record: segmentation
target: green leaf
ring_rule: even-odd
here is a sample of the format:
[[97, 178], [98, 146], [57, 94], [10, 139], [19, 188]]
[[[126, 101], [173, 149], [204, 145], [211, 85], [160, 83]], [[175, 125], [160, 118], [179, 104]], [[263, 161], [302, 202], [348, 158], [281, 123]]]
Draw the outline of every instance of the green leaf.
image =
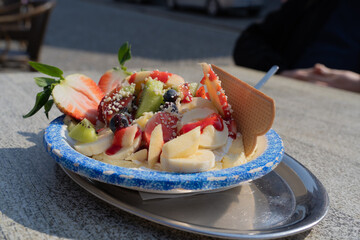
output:
[[30, 66], [32, 67], [39, 72], [40, 72], [47, 75], [54, 77], [58, 77], [62, 79], [63, 79], [63, 71], [56, 67], [40, 63], [31, 61], [29, 61]]
[[36, 83], [39, 87], [46, 87], [56, 83], [59, 83], [59, 81], [55, 79], [43, 77], [36, 77], [34, 78]]
[[118, 59], [121, 66], [124, 66], [125, 62], [131, 59], [131, 47], [128, 42], [127, 42], [123, 44], [120, 48], [118, 52]]
[[30, 112], [25, 115], [23, 115], [23, 118], [27, 118], [32, 116], [42, 108], [47, 102], [51, 94], [51, 89], [49, 88], [45, 88], [44, 91], [40, 92], [36, 95], [36, 101], [34, 106]]
[[44, 106], [45, 112], [46, 117], [49, 119], [49, 118], [48, 114], [52, 107], [54, 103], [54, 101], [55, 100], [52, 99], [48, 100]]

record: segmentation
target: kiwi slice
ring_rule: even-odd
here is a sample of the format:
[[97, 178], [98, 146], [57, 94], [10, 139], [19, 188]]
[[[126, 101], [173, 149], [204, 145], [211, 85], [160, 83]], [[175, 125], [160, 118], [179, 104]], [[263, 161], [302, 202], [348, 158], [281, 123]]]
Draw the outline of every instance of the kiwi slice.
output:
[[141, 95], [140, 103], [136, 114], [136, 118], [139, 118], [145, 112], [156, 112], [159, 108], [161, 104], [163, 101], [163, 83], [159, 81], [151, 79], [149, 79], [146, 83]]
[[73, 127], [69, 133], [69, 136], [74, 139], [80, 142], [85, 143], [93, 142], [97, 140], [97, 135], [95, 129], [93, 125], [90, 121], [85, 118], [79, 123], [75, 126]]
[[189, 89], [192, 96], [195, 96], [197, 90], [199, 86], [199, 83], [191, 82], [193, 83], [189, 83]]

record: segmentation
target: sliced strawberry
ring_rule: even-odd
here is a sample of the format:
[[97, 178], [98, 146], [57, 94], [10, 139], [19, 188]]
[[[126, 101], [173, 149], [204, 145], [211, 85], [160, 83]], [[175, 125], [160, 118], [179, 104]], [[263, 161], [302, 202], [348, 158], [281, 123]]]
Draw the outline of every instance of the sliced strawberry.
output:
[[144, 139], [147, 145], [148, 146], [149, 146], [151, 134], [154, 129], [158, 124], [162, 124], [163, 137], [164, 143], [176, 137], [177, 135], [177, 127], [178, 117], [167, 112], [160, 112], [156, 114], [147, 122], [147, 123], [145, 127], [144, 134]]
[[104, 73], [100, 79], [98, 85], [102, 91], [106, 94], [113, 90], [115, 88], [122, 85], [122, 83], [124, 80], [126, 76], [124, 73], [124, 71], [117, 69], [111, 69]]
[[106, 95], [104, 97], [99, 105], [98, 110], [98, 120], [99, 120], [107, 124], [109, 123], [112, 117], [116, 114], [120, 112], [128, 113], [133, 99], [133, 95], [127, 96], [128, 95], [124, 96], [121, 95], [121, 91], [122, 87], [116, 87], [116, 88]]
[[59, 110], [68, 115], [78, 120], [86, 118], [94, 124], [96, 123], [97, 111], [98, 106], [104, 94], [94, 81], [88, 77], [84, 75], [80, 74], [73, 74], [68, 76], [57, 85], [53, 88], [52, 95], [55, 103]]
[[210, 99], [218, 110], [225, 120], [227, 120], [231, 118], [231, 109], [224, 91], [221, 86], [221, 83], [218, 77], [214, 72], [211, 67], [211, 66], [205, 63], [202, 63], [203, 70], [204, 76], [200, 83], [206, 85], [208, 92], [209, 99]]
[[198, 97], [205, 98], [203, 99], [208, 99], [208, 97], [205, 90], [204, 86], [201, 86], [196, 92], [195, 96]]

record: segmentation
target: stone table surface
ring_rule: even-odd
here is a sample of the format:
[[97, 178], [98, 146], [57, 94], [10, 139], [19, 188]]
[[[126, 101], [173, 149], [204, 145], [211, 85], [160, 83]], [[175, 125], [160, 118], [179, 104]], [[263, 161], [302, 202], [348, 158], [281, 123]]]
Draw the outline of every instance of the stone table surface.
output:
[[[30, 119], [23, 119], [22, 115], [28, 112], [33, 106], [38, 89], [32, 78], [41, 74], [36, 73], [9, 73], [0, 75], [0, 82], [3, 87], [0, 101], [1, 113], [0, 117], [2, 137], [0, 139], [0, 239], [212, 239], [203, 236], [172, 229], [143, 219], [111, 206], [95, 197], [80, 187], [68, 177], [43, 148], [42, 139], [45, 127], [61, 113], [55, 109], [51, 111], [49, 121], [41, 111]], [[295, 158], [309, 169], [326, 187], [330, 200], [330, 208], [326, 217], [310, 231], [286, 238], [287, 239], [359, 239], [360, 231], [360, 173], [360, 94], [333, 89], [275, 76], [263, 87], [262, 91], [276, 100], [276, 118], [273, 127], [283, 139], [286, 152]], [[202, 78], [199, 66], [178, 66], [170, 65], [160, 67], [181, 75], [189, 81], [198, 81]], [[255, 84], [265, 73], [232, 66], [223, 68], [250, 84]], [[94, 79], [99, 79], [100, 73], [94, 72], [85, 72]]]

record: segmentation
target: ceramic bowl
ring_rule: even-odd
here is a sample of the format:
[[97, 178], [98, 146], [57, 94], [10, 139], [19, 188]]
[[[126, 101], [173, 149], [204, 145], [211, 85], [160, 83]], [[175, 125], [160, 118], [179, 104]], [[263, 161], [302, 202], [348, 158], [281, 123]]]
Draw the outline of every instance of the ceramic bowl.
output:
[[64, 116], [60, 116], [51, 122], [47, 128], [44, 135], [44, 145], [48, 153], [61, 165], [69, 170], [87, 178], [118, 186], [137, 190], [145, 192], [173, 194], [217, 190], [234, 187], [244, 182], [256, 179], [272, 171], [281, 161], [284, 151], [282, 140], [278, 134], [272, 129], [263, 136], [259, 137], [257, 154], [254, 159], [245, 164], [236, 167], [220, 170], [195, 173], [179, 173], [163, 172], [138, 168], [127, 168], [111, 165], [85, 156], [73, 149], [72, 144], [67, 136], [67, 127], [63, 122]]

